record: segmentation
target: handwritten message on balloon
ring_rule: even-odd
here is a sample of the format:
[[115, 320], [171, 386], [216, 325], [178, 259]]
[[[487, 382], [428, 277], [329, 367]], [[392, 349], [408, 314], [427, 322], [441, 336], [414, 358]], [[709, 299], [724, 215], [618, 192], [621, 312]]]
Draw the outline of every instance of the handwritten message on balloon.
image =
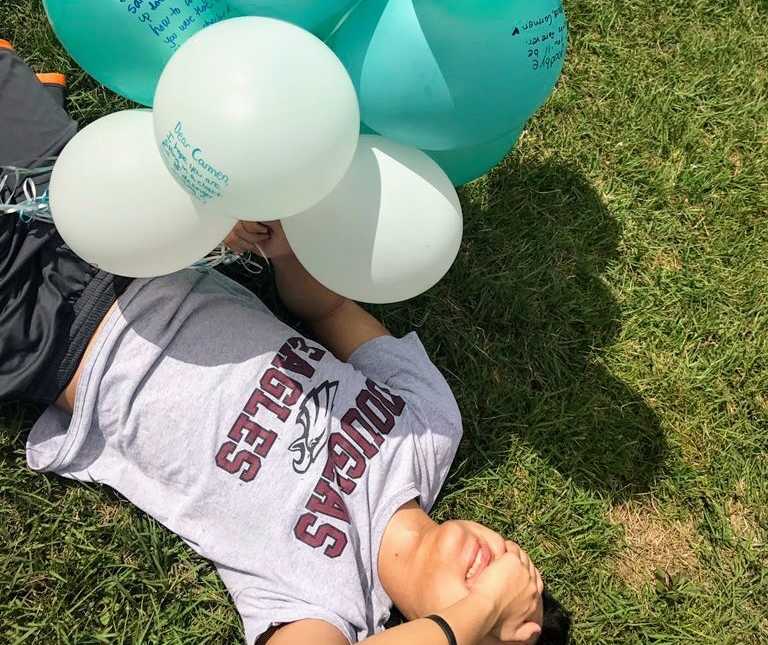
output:
[[231, 9], [227, 0], [42, 0], [50, 22], [57, 36], [69, 53], [83, 69], [101, 83], [125, 97], [148, 106], [152, 105], [157, 82], [165, 66], [174, 53], [193, 35], [231, 16]]
[[528, 58], [534, 71], [544, 70], [549, 71], [564, 59], [567, 41], [567, 25], [565, 13], [561, 6], [549, 12], [525, 21], [514, 28], [511, 36], [526, 38], [526, 43], [528, 47]]
[[171, 49], [176, 49], [184, 40], [189, 31], [196, 31], [231, 16], [231, 10], [226, 0], [119, 0], [129, 14], [145, 27], [151, 33]]
[[161, 143], [161, 152], [171, 172], [187, 191], [199, 200], [206, 203], [212, 199], [221, 197], [230, 180], [228, 175], [206, 159], [203, 149], [192, 144], [185, 133], [183, 123], [179, 121], [173, 129], [166, 134]]

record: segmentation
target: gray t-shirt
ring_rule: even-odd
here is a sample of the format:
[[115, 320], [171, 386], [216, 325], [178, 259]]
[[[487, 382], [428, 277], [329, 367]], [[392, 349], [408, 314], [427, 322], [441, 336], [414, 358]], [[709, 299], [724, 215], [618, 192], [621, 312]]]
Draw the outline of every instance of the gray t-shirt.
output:
[[52, 471], [69, 478], [108, 485], [184, 539], [195, 551], [214, 562], [243, 619], [248, 644], [274, 624], [316, 617], [337, 626], [352, 643], [382, 630], [391, 605], [377, 574], [377, 556], [384, 529], [397, 508], [415, 497], [429, 511], [447, 474], [461, 436], [461, 417], [449, 388], [413, 333], [402, 339], [378, 338], [358, 348], [347, 364], [277, 320], [252, 293], [219, 274], [185, 271], [161, 278], [136, 281], [124, 295], [97, 338], [81, 378], [72, 416], [50, 407], [30, 431], [26, 456], [31, 469]]

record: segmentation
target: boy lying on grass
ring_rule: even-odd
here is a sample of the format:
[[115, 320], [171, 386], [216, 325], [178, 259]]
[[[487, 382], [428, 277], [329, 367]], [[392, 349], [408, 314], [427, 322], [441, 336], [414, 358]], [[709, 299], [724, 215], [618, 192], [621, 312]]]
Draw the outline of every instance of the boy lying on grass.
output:
[[[195, 551], [214, 562], [242, 617], [248, 643], [341, 645], [347, 642], [438, 644], [455, 641], [460, 644], [534, 643], [543, 630], [542, 579], [524, 551], [487, 528], [471, 522], [451, 521], [438, 525], [427, 516], [446, 477], [461, 436], [461, 417], [449, 388], [414, 334], [396, 340], [370, 313], [318, 284], [292, 254], [278, 223], [255, 239], [271, 258], [282, 302], [309, 326], [318, 342], [306, 339], [276, 319], [250, 291], [218, 274], [184, 271], [162, 278], [134, 281], [108, 312], [90, 343], [71, 383], [32, 429], [27, 446], [29, 466], [75, 479], [106, 483], [185, 540]], [[393, 602], [410, 622], [383, 632]], [[542, 642], [559, 642], [548, 634]]]
[[[50, 225], [0, 214], [0, 398], [50, 404], [29, 435], [26, 455], [31, 468], [110, 486], [175, 533], [216, 566], [241, 615], [248, 645], [342, 645], [348, 642], [407, 645], [561, 643], [567, 640], [567, 620], [543, 592], [542, 578], [522, 549], [481, 525], [458, 520], [437, 524], [427, 515], [442, 487], [461, 436], [461, 421], [454, 397], [414, 334], [395, 340], [373, 316], [318, 284], [293, 256], [279, 226], [238, 225], [227, 242], [242, 251], [257, 243], [272, 257], [278, 288], [285, 305], [308, 325], [318, 341], [310, 340], [278, 321], [251, 292], [217, 273], [188, 270], [157, 279], [129, 281], [105, 274], [73, 255]], [[58, 152], [74, 132], [73, 123], [8, 47], [0, 50], [0, 130], [19, 135], [0, 142], [0, 164], [33, 167]], [[385, 631], [394, 604], [409, 622]], [[18, 187], [5, 184], [3, 199], [13, 199]]]

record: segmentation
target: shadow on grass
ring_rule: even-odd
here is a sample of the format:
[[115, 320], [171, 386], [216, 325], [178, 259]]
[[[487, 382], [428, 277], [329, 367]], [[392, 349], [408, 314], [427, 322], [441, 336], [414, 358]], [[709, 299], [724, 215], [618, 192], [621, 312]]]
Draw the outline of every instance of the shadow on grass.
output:
[[[542, 460], [579, 485], [620, 499], [648, 490], [661, 470], [667, 448], [657, 417], [642, 398], [601, 364], [601, 352], [619, 333], [620, 310], [602, 275], [617, 256], [620, 228], [590, 184], [575, 170], [554, 162], [529, 164], [514, 156], [489, 178], [484, 191], [471, 187], [465, 191], [465, 238], [461, 253], [448, 277], [428, 294], [406, 303], [374, 309], [396, 333], [416, 328], [452, 384], [464, 415], [465, 437], [455, 476], [471, 476], [492, 467], [519, 460], [519, 439], [530, 445]], [[254, 278], [231, 267], [226, 273], [253, 289], [282, 317], [294, 323], [279, 304], [269, 273]]]
[[529, 164], [514, 156], [488, 179], [483, 191], [470, 187], [465, 191], [465, 240], [462, 252], [446, 281], [428, 298], [441, 308], [441, 316], [429, 316], [422, 334], [428, 347], [440, 347], [438, 361], [447, 369], [464, 414], [466, 434], [459, 477], [514, 459], [515, 436], [532, 446], [541, 459], [581, 486], [620, 498], [648, 490], [662, 467], [667, 446], [656, 415], [641, 397], [601, 364], [601, 350], [611, 344], [620, 330], [621, 311], [602, 275], [617, 256], [620, 228], [592, 186], [578, 171], [555, 162]]
[[[663, 468], [667, 445], [656, 415], [641, 397], [601, 364], [601, 350], [610, 345], [620, 331], [621, 311], [602, 275], [617, 257], [621, 229], [593, 187], [577, 170], [553, 161], [531, 165], [513, 154], [480, 188], [471, 186], [464, 191], [465, 240], [460, 255], [446, 279], [422, 297], [396, 305], [372, 308], [396, 334], [416, 329], [450, 381], [464, 414], [465, 436], [453, 482], [515, 459], [515, 441], [522, 438], [545, 462], [586, 489], [607, 493], [619, 500], [648, 490]], [[255, 290], [277, 314], [291, 324], [297, 323], [282, 308], [268, 276], [253, 280], [231, 268], [230, 275]]]

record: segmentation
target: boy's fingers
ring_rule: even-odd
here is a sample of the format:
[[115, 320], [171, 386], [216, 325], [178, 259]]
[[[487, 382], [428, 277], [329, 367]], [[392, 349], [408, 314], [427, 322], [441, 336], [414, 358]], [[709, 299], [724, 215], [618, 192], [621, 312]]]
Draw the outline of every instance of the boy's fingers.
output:
[[529, 559], [528, 563], [529, 573], [532, 580], [536, 585], [538, 589], [538, 572], [532, 561]]
[[517, 557], [522, 561], [522, 557], [521, 555], [522, 551], [519, 546], [515, 543], [511, 541], [506, 542], [507, 553], [511, 553]]
[[229, 248], [238, 253], [253, 252], [258, 250], [257, 247], [266, 243], [269, 239], [268, 229], [255, 222], [238, 222], [227, 237], [225, 243]]
[[247, 247], [253, 247], [264, 243], [269, 240], [269, 236], [260, 234], [245, 234], [242, 232], [237, 231], [232, 234], [238, 239], [241, 244]]
[[254, 226], [246, 226], [246, 223], [240, 222], [232, 229], [232, 233], [238, 236], [241, 240], [250, 241], [263, 240], [264, 238], [269, 236], [269, 230], [262, 226], [256, 223], [247, 223], [250, 224], [254, 224]]
[[269, 235], [270, 231], [268, 227], [263, 224], [259, 222], [245, 221], [240, 221], [236, 228], [242, 229], [245, 233], [253, 235]]
[[224, 241], [225, 246], [231, 250], [237, 253], [244, 253], [245, 251], [243, 244], [238, 237], [231, 233], [230, 233]]
[[524, 565], [525, 566], [529, 568], [529, 570], [533, 567], [532, 563], [526, 551], [520, 549], [519, 556], [521, 561]]
[[533, 622], [527, 622], [517, 630], [514, 636], [514, 641], [517, 641], [525, 643], [531, 642], [541, 634], [542, 630], [541, 626]]

